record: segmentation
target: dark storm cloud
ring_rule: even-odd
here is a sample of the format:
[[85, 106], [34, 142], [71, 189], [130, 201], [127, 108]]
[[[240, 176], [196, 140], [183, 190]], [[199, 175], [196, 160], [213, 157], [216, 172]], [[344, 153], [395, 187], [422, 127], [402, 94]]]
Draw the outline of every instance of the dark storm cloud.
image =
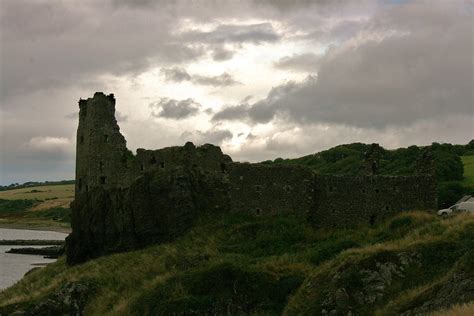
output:
[[195, 74], [189, 74], [185, 69], [178, 67], [171, 68], [166, 68], [161, 70], [162, 73], [167, 81], [174, 82], [183, 82], [187, 81], [195, 84], [222, 87], [235, 85], [240, 83], [234, 79], [231, 75], [225, 72], [220, 75], [216, 76], [206, 76]]
[[[73, 86], [95, 87], [100, 85], [100, 75], [126, 75], [132, 77], [158, 65], [174, 65], [195, 61], [208, 55], [218, 61], [230, 59], [245, 43], [258, 44], [277, 41], [282, 37], [275, 30], [271, 23], [237, 24], [221, 23], [210, 31], [194, 30], [183, 30], [176, 33], [176, 27], [182, 19], [200, 20], [204, 16], [208, 15], [213, 6], [211, 2], [196, 3], [165, 1], [154, 2], [146, 1], [125, 1], [105, 2], [85, 2], [71, 5], [66, 2], [33, 2], [21, 0], [2, 0], [0, 26], [2, 39], [1, 52], [2, 65], [0, 89], [0, 99], [44, 89], [57, 89]], [[237, 15], [245, 11], [247, 16], [252, 10], [245, 10], [253, 4], [249, 2], [241, 7], [231, 2], [223, 2], [218, 5], [225, 14], [215, 14], [215, 17]], [[150, 7], [153, 9], [139, 10], [135, 8]], [[230, 79], [227, 75], [221, 79]], [[207, 84], [204, 77], [202, 83]]]
[[76, 5], [69, 5], [65, 2], [46, 3], [42, 2], [4, 1], [1, 5], [2, 60], [7, 62], [2, 62], [2, 82], [0, 86], [2, 98], [34, 90], [74, 85], [97, 81], [98, 76], [104, 74], [138, 74], [157, 63], [176, 63], [197, 59], [205, 53], [198, 47], [190, 47], [185, 43], [180, 43], [173, 38], [170, 29], [175, 22], [175, 18], [163, 11], [153, 12], [118, 9], [114, 11], [105, 3], [94, 3], [88, 2]]
[[[245, 120], [255, 123], [265, 123], [278, 116], [301, 124], [324, 123], [333, 123], [368, 128], [383, 128], [387, 126], [407, 126], [417, 121], [432, 118], [442, 118], [449, 115], [473, 115], [473, 104], [472, 23], [468, 14], [448, 6], [430, 7], [415, 5], [394, 8], [374, 18], [366, 29], [367, 39], [361, 38], [359, 43], [330, 49], [321, 62], [317, 78], [309, 77], [301, 83], [289, 83], [273, 89], [266, 98], [251, 105], [229, 107], [215, 114], [214, 120]], [[370, 33], [383, 32], [379, 35], [370, 37]]]
[[178, 100], [166, 98], [161, 98], [160, 100], [149, 105], [152, 109], [152, 116], [178, 120], [187, 118], [192, 116], [198, 113], [201, 107], [201, 105], [192, 99]]

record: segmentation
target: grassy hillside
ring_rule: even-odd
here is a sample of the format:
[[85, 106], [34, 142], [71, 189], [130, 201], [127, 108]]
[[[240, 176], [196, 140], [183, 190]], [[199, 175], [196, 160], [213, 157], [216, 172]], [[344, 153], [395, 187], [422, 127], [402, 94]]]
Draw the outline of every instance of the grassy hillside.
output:
[[[42, 269], [33, 271], [14, 286], [0, 293], [0, 314], [20, 309], [39, 314], [47, 308], [54, 308], [57, 313], [74, 310], [77, 305], [89, 315], [148, 315], [176, 313], [186, 315], [216, 314], [289, 315], [321, 314], [322, 310], [338, 312], [345, 315], [350, 311], [356, 314], [395, 315], [407, 310], [422, 311], [427, 302], [439, 309], [461, 302], [463, 280], [474, 280], [474, 216], [466, 214], [443, 220], [432, 214], [413, 212], [400, 215], [378, 226], [339, 230], [314, 230], [303, 219], [292, 217], [266, 218], [252, 218], [239, 215], [230, 215], [205, 218], [190, 232], [174, 242], [150, 247], [136, 251], [102, 257], [77, 266], [67, 267], [64, 258]], [[441, 293], [454, 293], [447, 300]]]
[[0, 225], [11, 227], [65, 230], [69, 229], [70, 213], [69, 206], [74, 198], [74, 184], [66, 184], [64, 185], [47, 185], [0, 191]]
[[0, 191], [0, 199], [12, 200], [25, 199], [41, 200], [62, 199], [68, 199], [70, 202], [74, 197], [74, 184], [66, 184], [64, 185], [52, 185], [48, 186], [46, 185], [31, 187], [9, 190], [4, 191]]

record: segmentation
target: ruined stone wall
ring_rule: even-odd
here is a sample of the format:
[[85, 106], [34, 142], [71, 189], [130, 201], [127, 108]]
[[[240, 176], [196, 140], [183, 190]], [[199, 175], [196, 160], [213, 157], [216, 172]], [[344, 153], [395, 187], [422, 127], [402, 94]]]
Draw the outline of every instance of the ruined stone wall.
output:
[[174, 168], [179, 166], [198, 167], [208, 170], [222, 172], [226, 163], [233, 162], [229, 156], [223, 154], [219, 147], [210, 144], [206, 144], [202, 146], [196, 147], [190, 141], [183, 146], [168, 147], [156, 150], [152, 150], [138, 149], [137, 152], [135, 164], [133, 167], [135, 169], [135, 173], [138, 174], [149, 171], [158, 171], [167, 168]]
[[218, 212], [239, 212], [257, 216], [270, 216], [292, 213], [309, 218], [315, 226], [321, 228], [346, 227], [358, 224], [374, 224], [388, 217], [407, 210], [431, 210], [436, 208], [436, 179], [429, 175], [416, 175], [408, 177], [394, 177], [373, 175], [376, 171], [376, 155], [371, 155], [370, 175], [356, 176], [315, 175], [310, 169], [298, 166], [235, 163], [216, 146], [208, 144], [198, 147], [189, 142], [181, 147], [176, 146], [153, 150], [138, 149], [136, 155], [129, 151], [115, 118], [115, 97], [98, 92], [92, 98], [79, 101], [79, 125], [77, 133], [76, 180], [76, 198], [72, 205], [72, 232], [67, 241], [68, 262], [75, 263], [105, 254], [137, 248], [150, 244], [169, 240], [186, 232], [200, 214]]
[[79, 124], [77, 132], [76, 153], [76, 193], [86, 192], [90, 189], [100, 187], [105, 189], [129, 187], [137, 178], [148, 172], [158, 172], [165, 169], [172, 169], [178, 167], [196, 167], [221, 173], [226, 163], [231, 162], [231, 158], [223, 154], [220, 147], [208, 144], [198, 147], [189, 142], [184, 146], [176, 146], [153, 150], [138, 149], [136, 155], [127, 149], [125, 139], [121, 133], [115, 117], [115, 99], [113, 95], [106, 95], [98, 91], [93, 98], [79, 101]]
[[307, 215], [314, 204], [313, 197], [313, 172], [309, 169], [303, 167], [293, 166], [271, 166], [260, 164], [238, 163], [233, 163], [228, 165], [228, 176], [230, 188], [231, 208], [232, 212], [243, 212], [253, 215], [262, 216], [289, 213]]
[[339, 227], [348, 227], [359, 224], [373, 225], [389, 217], [404, 211], [415, 210], [435, 210], [437, 206], [437, 190], [435, 178], [430, 175], [400, 176], [353, 176], [317, 175], [315, 178], [314, 209], [310, 217], [315, 226], [328, 228]]

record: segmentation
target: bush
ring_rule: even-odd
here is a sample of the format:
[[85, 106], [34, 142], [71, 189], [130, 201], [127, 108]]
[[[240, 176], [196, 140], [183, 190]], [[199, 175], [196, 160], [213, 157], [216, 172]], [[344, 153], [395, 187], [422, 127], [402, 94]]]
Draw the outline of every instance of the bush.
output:
[[181, 314], [212, 315], [235, 314], [281, 314], [288, 296], [303, 283], [303, 275], [288, 275], [281, 278], [263, 270], [253, 269], [246, 266], [228, 262], [222, 262], [203, 268], [190, 271], [173, 278], [149, 291], [134, 303], [137, 314]]
[[454, 181], [447, 182], [443, 182], [439, 183], [438, 188], [438, 208], [446, 208], [451, 206], [456, 203], [459, 199], [467, 193], [467, 189], [462, 186], [460, 182]]
[[26, 211], [26, 210], [34, 205], [35, 201], [33, 200], [29, 200], [25, 199], [21, 200], [8, 200], [0, 199], [0, 212], [3, 213], [13, 213]]
[[316, 247], [311, 250], [309, 257], [310, 262], [316, 265], [320, 264], [325, 261], [329, 260], [335, 257], [344, 250], [360, 246], [358, 243], [352, 240], [348, 239], [332, 240], [330, 239], [325, 241], [320, 241]]

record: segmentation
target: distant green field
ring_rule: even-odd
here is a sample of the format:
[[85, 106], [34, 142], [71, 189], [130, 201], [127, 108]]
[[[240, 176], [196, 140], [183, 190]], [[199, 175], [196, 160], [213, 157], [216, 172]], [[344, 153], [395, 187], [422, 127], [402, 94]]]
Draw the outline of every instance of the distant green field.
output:
[[12, 200], [23, 199], [27, 199], [32, 200], [36, 199], [40, 200], [53, 199], [55, 198], [60, 199], [74, 199], [74, 184], [68, 184], [66, 185], [39, 186], [3, 191], [0, 192], [0, 199]]
[[74, 184], [64, 184], [62, 185], [44, 185], [18, 189], [3, 191], [0, 192], [0, 227], [50, 229], [62, 231], [70, 229], [70, 211], [69, 207], [74, 198]]
[[461, 157], [463, 162], [464, 168], [464, 179], [462, 183], [463, 185], [468, 186], [474, 188], [474, 155], [469, 155], [471, 156], [463, 156]]

